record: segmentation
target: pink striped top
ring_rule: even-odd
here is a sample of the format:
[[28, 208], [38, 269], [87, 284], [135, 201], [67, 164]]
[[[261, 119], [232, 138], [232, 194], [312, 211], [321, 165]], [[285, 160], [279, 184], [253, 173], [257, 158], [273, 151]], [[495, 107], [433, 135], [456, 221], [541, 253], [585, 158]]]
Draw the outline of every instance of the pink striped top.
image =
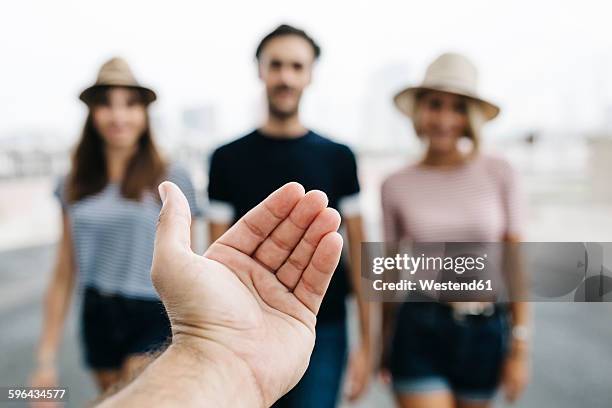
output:
[[516, 173], [507, 161], [501, 158], [481, 154], [461, 166], [452, 168], [439, 168], [415, 164], [410, 165], [391, 175], [384, 182], [382, 188], [382, 201], [385, 242], [409, 241], [416, 242], [494, 242], [501, 241], [505, 235], [520, 236], [522, 232], [523, 197], [518, 186]]

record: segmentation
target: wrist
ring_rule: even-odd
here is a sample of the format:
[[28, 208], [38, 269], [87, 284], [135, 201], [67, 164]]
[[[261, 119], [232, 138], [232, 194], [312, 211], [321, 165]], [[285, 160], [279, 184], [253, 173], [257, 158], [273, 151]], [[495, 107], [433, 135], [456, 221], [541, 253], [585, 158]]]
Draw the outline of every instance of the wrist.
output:
[[37, 356], [36, 360], [38, 367], [51, 368], [55, 368], [56, 364], [56, 357], [55, 353], [39, 353]]
[[372, 344], [371, 338], [366, 336], [362, 336], [361, 340], [359, 344], [359, 347], [363, 349], [368, 351], [371, 350]]
[[261, 390], [258, 386], [252, 372], [245, 362], [224, 346], [216, 342], [187, 335], [175, 335], [172, 344], [129, 385], [117, 394], [104, 401], [101, 407], [146, 406], [170, 406], [193, 407], [209, 406], [230, 407], [263, 407], [264, 403]]
[[522, 359], [528, 357], [529, 351], [529, 346], [532, 333], [530, 326], [523, 324], [516, 324], [511, 327], [510, 336], [511, 340], [510, 345], [508, 356], [515, 359]]
[[202, 401], [206, 401], [205, 405], [209, 405], [209, 401], [214, 401], [218, 403], [210, 406], [260, 407], [265, 406], [265, 398], [253, 372], [246, 362], [225, 346], [217, 342], [193, 336], [179, 334], [174, 336], [172, 344], [167, 351], [174, 358], [180, 361], [186, 361], [185, 366], [190, 366], [190, 371], [197, 380], [202, 394]]

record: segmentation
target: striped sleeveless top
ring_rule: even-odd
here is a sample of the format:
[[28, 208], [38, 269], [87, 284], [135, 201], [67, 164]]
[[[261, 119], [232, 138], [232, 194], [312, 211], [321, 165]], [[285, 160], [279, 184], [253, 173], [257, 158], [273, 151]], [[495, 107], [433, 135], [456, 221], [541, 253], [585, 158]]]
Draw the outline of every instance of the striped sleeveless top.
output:
[[[121, 197], [119, 183], [109, 183], [101, 192], [72, 203], [67, 203], [65, 189], [65, 176], [58, 181], [54, 192], [69, 220], [72, 236], [74, 260], [77, 268], [78, 286], [80, 291], [87, 287], [95, 288], [103, 293], [139, 299], [159, 299], [150, 278], [154, 242], [157, 222], [161, 206], [151, 191], [144, 194], [140, 202]], [[201, 215], [196, 199], [196, 194], [190, 178], [186, 170], [175, 164], [169, 164], [166, 179], [176, 184], [183, 192], [188, 199], [193, 218]]]

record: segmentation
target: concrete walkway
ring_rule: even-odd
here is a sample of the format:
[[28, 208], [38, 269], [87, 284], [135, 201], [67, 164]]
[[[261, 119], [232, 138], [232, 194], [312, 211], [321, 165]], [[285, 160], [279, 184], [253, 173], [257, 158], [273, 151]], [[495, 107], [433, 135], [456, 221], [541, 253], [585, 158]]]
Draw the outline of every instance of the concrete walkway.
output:
[[[539, 303], [534, 305], [536, 331], [534, 342], [533, 365], [533, 380], [519, 407], [609, 408], [612, 404], [612, 304]], [[33, 365], [33, 351], [40, 332], [43, 293], [55, 254], [53, 246], [44, 246], [0, 252], [0, 386], [17, 385], [26, 385]], [[79, 407], [95, 396], [95, 387], [81, 364], [80, 346], [78, 342], [75, 305], [71, 313], [62, 345], [60, 363], [62, 384], [69, 387], [70, 397], [67, 407]], [[392, 401], [388, 391], [380, 384], [374, 383], [369, 392], [355, 407], [392, 407]]]

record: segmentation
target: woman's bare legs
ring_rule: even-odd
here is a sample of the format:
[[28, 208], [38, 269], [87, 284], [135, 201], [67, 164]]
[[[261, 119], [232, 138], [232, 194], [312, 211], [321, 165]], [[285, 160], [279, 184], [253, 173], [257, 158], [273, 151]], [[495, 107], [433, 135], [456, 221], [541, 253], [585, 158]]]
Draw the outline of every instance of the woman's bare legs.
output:
[[453, 395], [447, 390], [439, 390], [441, 391], [436, 391], [424, 393], [418, 393], [396, 394], [395, 397], [398, 407], [403, 408], [459, 408], [456, 404]]
[[472, 401], [460, 400], [458, 401], [457, 402], [457, 408], [492, 408], [493, 406], [493, 401], [491, 400], [479, 401]]

